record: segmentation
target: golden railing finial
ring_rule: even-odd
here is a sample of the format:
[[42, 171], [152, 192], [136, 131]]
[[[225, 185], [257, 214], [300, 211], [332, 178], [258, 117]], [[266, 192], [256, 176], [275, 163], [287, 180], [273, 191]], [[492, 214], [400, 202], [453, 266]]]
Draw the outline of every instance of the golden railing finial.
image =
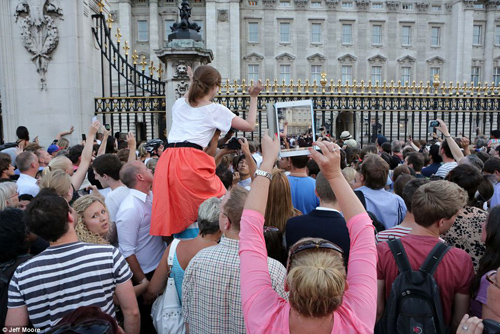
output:
[[128, 45], [128, 41], [125, 41], [123, 48], [125, 51], [125, 55], [128, 55], [128, 51], [130, 48]]
[[111, 31], [112, 25], [112, 24], [114, 21], [111, 16], [108, 16], [107, 20], [106, 18], [107, 25], [108, 23], [108, 27]]
[[162, 63], [160, 61], [158, 71], [158, 80], [161, 80], [162, 76], [162, 74], [164, 71], [162, 67]]
[[122, 35], [120, 31], [120, 27], [119, 29], [118, 27], [117, 32], [115, 35], [115, 36], [117, 39], [117, 43], [120, 43], [120, 38], [121, 40]]
[[434, 74], [433, 77], [433, 85], [436, 90], [440, 84], [439, 78], [439, 74]]
[[156, 66], [155, 68], [154, 63], [152, 59], [150, 62], [150, 64], [148, 68], [150, 73], [150, 77], [152, 77], [155, 70], [156, 70]]
[[142, 61], [138, 64], [142, 65], [142, 71], [144, 72], [145, 70], [146, 64], [147, 66], [146, 57], [144, 56], [142, 56]]
[[102, 0], [99, 0], [97, 3], [98, 8], [99, 6], [99, 12], [102, 13], [103, 13], [103, 9], [105, 6], [105, 5]]
[[138, 57], [136, 49], [135, 51], [134, 49], [132, 57], [133, 61], [133, 64], [136, 65], [137, 65], [137, 61]]
[[325, 87], [327, 83], [328, 82], [326, 78], [327, 74], [326, 72], [322, 72], [321, 75], [320, 83], [322, 87], [322, 92], [325, 93]]

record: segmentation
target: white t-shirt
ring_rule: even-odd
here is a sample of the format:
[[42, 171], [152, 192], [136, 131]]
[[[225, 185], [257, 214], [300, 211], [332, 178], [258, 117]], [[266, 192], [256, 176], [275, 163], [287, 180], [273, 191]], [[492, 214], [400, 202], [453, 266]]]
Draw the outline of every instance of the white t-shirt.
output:
[[226, 132], [230, 129], [232, 120], [236, 116], [227, 107], [214, 103], [198, 108], [191, 107], [187, 102], [185, 98], [180, 98], [173, 104], [172, 111], [173, 124], [168, 137], [168, 143], [182, 142], [186, 141], [197, 144], [203, 147], [207, 146], [212, 138], [216, 129]]

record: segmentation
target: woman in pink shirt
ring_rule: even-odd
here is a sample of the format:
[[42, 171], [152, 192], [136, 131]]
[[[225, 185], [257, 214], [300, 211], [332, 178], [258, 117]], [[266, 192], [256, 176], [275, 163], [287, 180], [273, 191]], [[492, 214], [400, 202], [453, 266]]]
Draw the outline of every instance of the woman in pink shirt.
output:
[[[372, 223], [358, 199], [343, 176], [340, 169], [340, 148], [335, 144], [328, 142], [317, 142], [323, 154], [310, 149], [311, 156], [319, 165], [322, 173], [328, 179], [334, 193], [343, 195], [336, 197], [346, 219], [351, 241], [351, 251], [349, 259], [347, 276], [343, 266], [342, 251], [338, 246], [326, 240], [309, 238], [298, 241], [290, 250], [285, 288], [290, 293], [288, 301], [279, 297], [272, 288], [267, 263], [267, 256], [263, 234], [264, 215], [267, 199], [270, 180], [265, 176], [255, 178], [242, 216], [240, 233], [241, 285], [242, 308], [248, 333], [343, 333], [373, 333], [376, 313], [376, 250]], [[279, 151], [279, 137], [272, 139], [267, 136], [262, 139], [263, 160], [259, 170], [270, 173]]]

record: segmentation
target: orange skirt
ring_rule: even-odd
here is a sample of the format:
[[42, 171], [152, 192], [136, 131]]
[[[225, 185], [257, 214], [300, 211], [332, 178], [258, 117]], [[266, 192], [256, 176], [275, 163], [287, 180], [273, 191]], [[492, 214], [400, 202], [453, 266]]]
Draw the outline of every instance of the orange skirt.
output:
[[216, 168], [214, 158], [208, 155], [203, 151], [193, 148], [183, 147], [181, 148], [167, 148], [161, 156], [156, 167], [153, 185], [153, 206], [152, 210], [150, 234], [158, 236], [170, 236], [183, 231], [197, 219], [199, 205], [211, 197], [222, 197], [226, 192], [225, 187], [215, 173]]

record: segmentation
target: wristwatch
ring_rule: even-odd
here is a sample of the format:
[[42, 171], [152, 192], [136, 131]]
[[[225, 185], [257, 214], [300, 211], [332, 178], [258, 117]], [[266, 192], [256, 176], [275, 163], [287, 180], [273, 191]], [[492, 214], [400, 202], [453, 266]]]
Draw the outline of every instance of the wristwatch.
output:
[[258, 169], [257, 171], [256, 169], [255, 176], [260, 176], [268, 178], [271, 182], [272, 178], [272, 174], [268, 172]]

